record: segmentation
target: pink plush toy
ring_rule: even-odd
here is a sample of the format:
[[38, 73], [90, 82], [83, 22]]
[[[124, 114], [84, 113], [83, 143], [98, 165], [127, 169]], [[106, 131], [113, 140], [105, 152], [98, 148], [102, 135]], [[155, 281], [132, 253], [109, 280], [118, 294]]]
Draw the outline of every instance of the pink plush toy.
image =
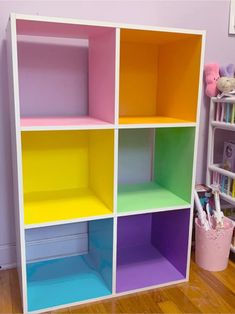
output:
[[219, 73], [219, 65], [217, 64], [206, 64], [204, 70], [205, 74], [206, 88], [206, 95], [210, 97], [212, 97], [217, 96], [218, 92], [216, 84], [217, 84], [217, 80], [218, 80], [220, 76]]

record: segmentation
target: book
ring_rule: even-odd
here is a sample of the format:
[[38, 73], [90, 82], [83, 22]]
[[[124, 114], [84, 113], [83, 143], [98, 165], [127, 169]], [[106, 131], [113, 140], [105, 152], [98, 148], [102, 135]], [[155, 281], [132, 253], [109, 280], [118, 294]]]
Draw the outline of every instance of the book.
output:
[[224, 143], [223, 160], [223, 168], [226, 170], [233, 172], [235, 172], [235, 143], [231, 142], [226, 142]]

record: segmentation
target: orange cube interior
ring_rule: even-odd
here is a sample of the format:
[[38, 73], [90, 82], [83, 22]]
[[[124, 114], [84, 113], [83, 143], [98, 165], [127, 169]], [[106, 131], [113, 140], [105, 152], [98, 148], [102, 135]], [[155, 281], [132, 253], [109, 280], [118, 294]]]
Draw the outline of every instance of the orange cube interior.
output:
[[188, 123], [196, 121], [200, 67], [202, 35], [198, 35], [164, 32], [158, 32], [138, 30], [122, 29], [121, 33], [120, 64], [119, 123], [124, 124], [179, 123]]

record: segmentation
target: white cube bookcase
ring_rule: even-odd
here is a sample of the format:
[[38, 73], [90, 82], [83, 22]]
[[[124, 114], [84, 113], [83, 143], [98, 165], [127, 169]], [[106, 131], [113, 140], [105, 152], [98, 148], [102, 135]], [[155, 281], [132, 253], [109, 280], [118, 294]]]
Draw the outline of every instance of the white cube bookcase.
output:
[[8, 53], [11, 105], [12, 144], [17, 248], [17, 263], [24, 313], [37, 313], [144, 290], [187, 281], [189, 274], [193, 205], [192, 191], [194, 187], [203, 67], [205, 32], [183, 29], [175, 29], [36, 16], [11, 14], [8, 26]]

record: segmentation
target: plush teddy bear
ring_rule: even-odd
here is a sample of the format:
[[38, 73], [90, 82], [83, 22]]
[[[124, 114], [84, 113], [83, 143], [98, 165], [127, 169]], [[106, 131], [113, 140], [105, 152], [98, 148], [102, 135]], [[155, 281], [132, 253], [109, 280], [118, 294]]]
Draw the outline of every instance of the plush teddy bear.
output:
[[220, 73], [221, 77], [218, 79], [217, 83], [217, 87], [219, 91], [225, 94], [227, 94], [231, 93], [235, 91], [235, 80], [234, 76], [235, 70], [235, 66], [232, 64], [230, 64], [226, 67], [220, 67]]
[[206, 85], [206, 91], [205, 91], [207, 96], [212, 97], [217, 96], [218, 92], [217, 85], [217, 81], [220, 77], [219, 72], [219, 65], [217, 64], [207, 64], [204, 69]]

